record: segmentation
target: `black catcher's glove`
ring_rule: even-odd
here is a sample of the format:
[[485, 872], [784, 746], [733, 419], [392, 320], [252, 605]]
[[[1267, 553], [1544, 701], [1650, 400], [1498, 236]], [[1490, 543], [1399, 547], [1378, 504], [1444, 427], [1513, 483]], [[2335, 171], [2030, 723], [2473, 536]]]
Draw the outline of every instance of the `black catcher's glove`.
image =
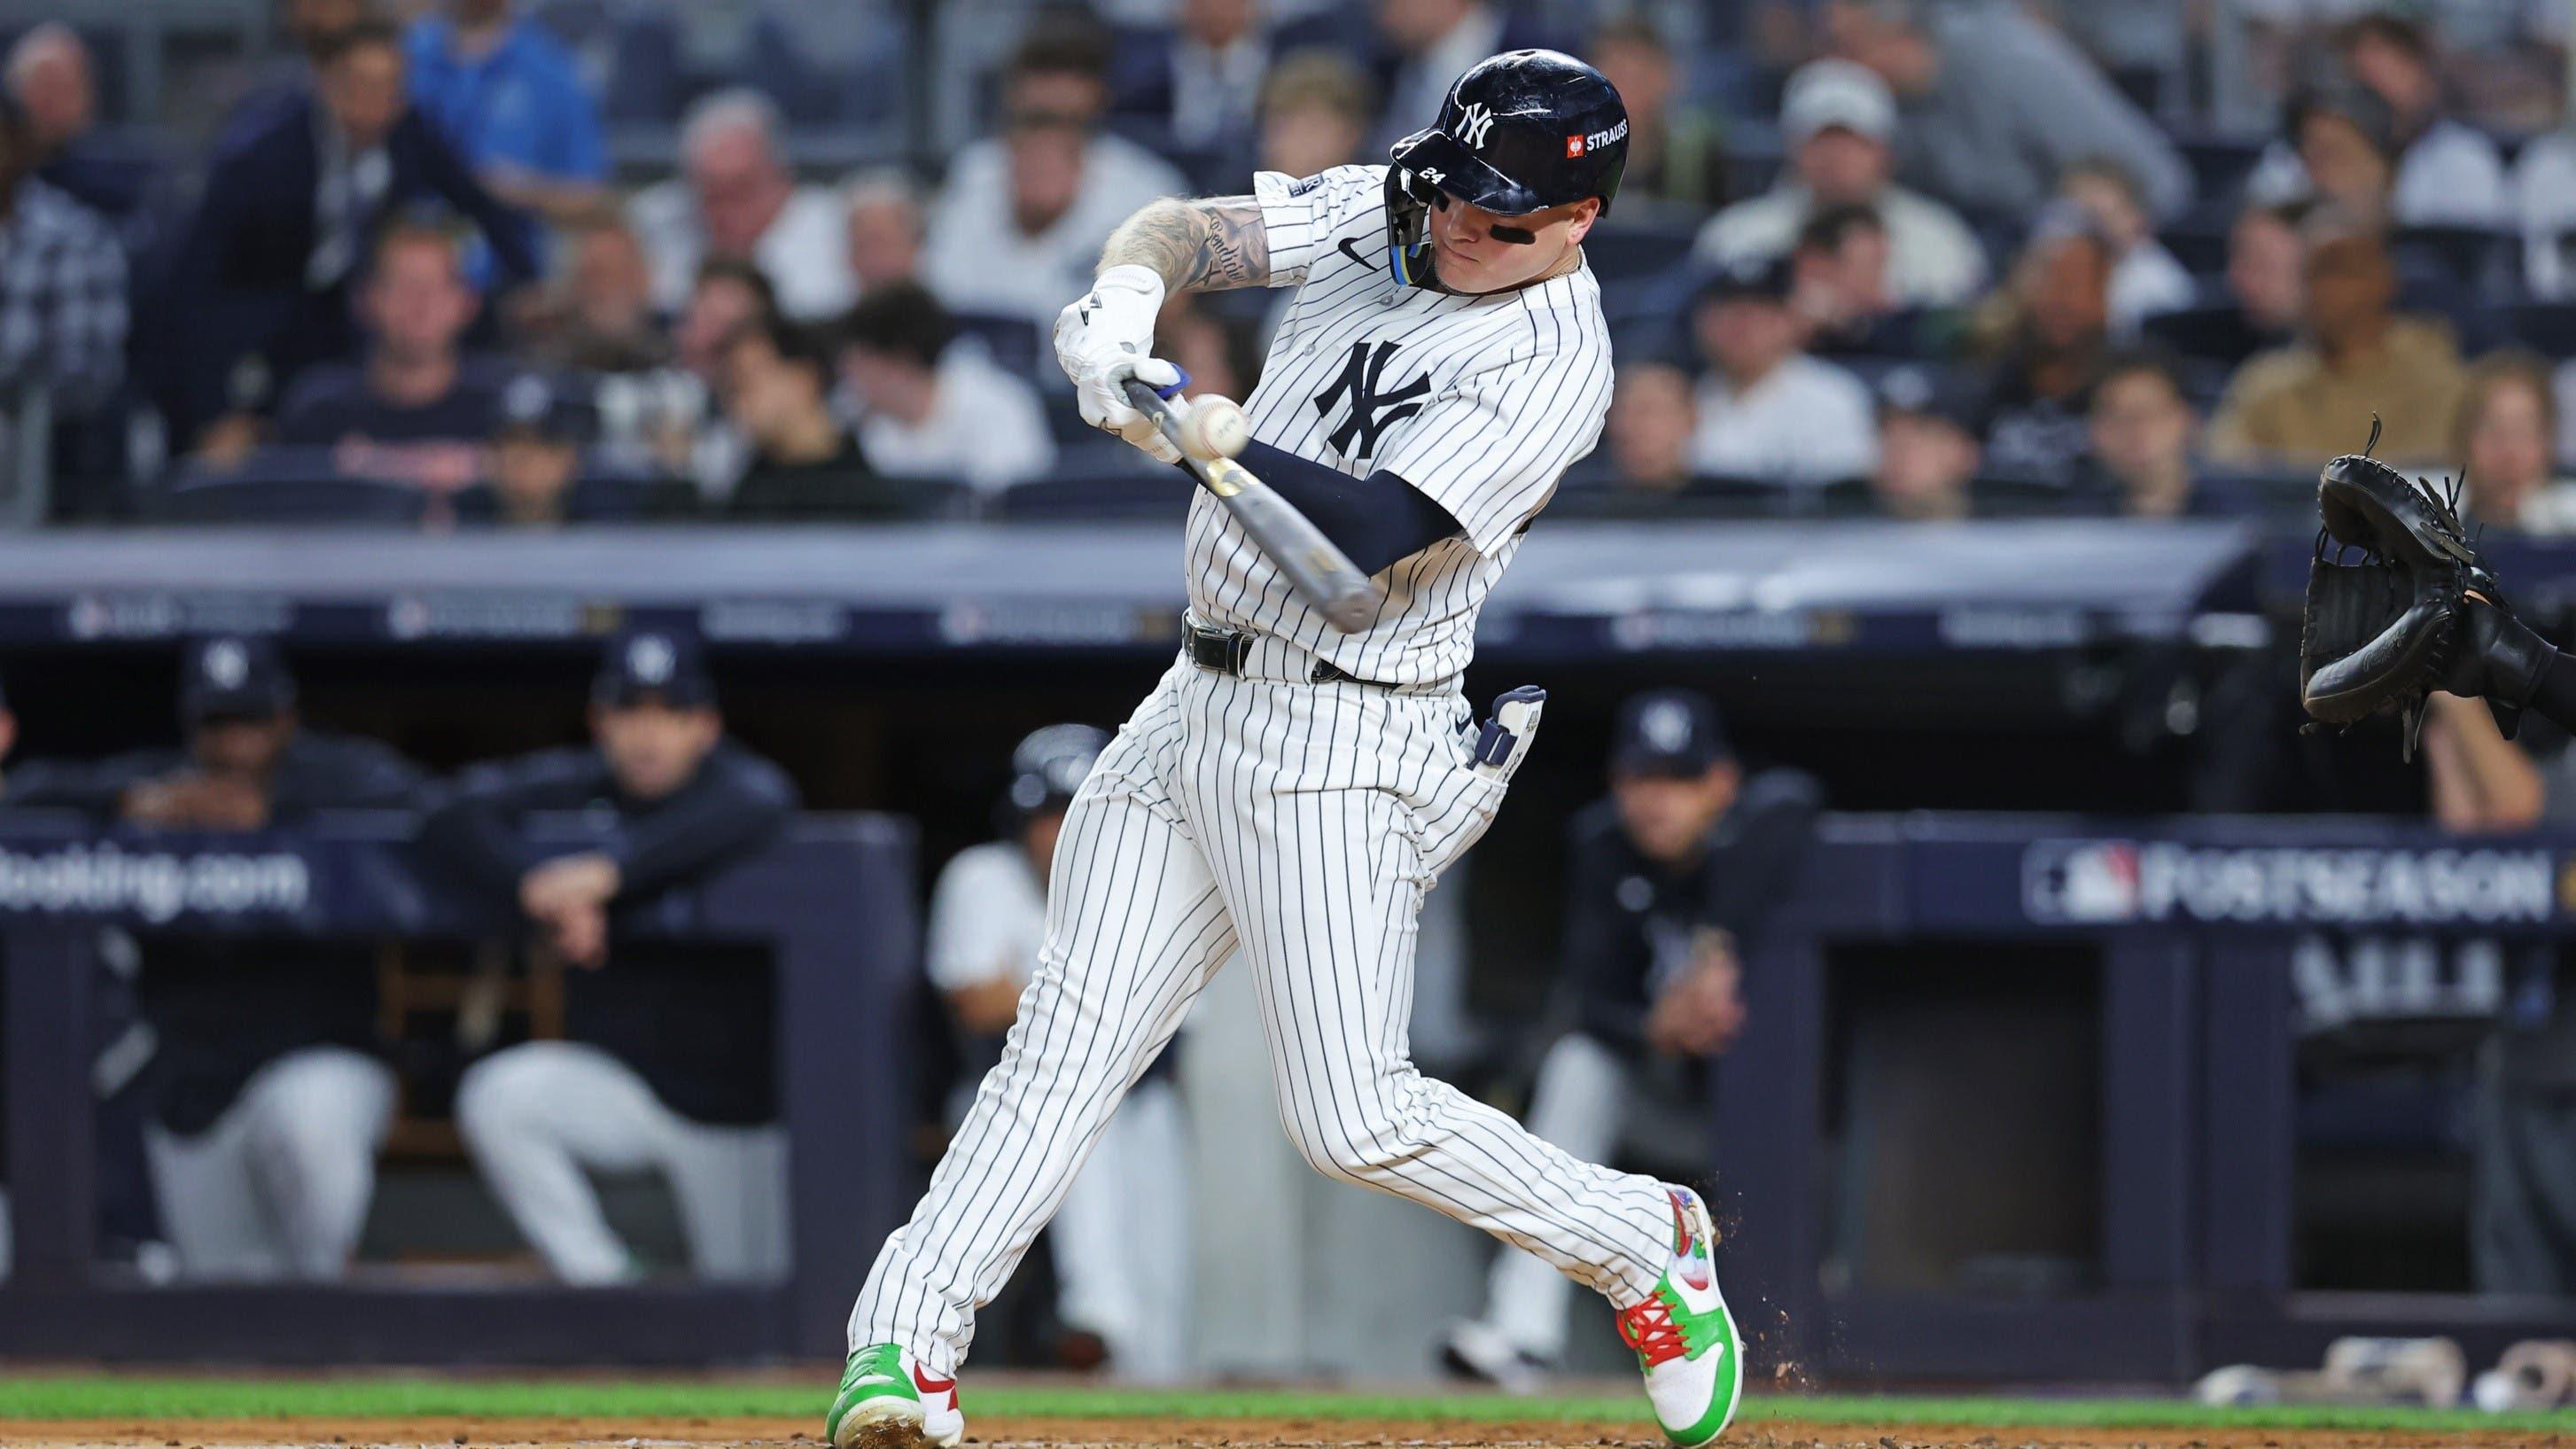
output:
[[2410, 759], [2422, 724], [2426, 697], [2434, 688], [2487, 700], [2505, 736], [2512, 737], [2548, 654], [2547, 646], [2513, 618], [2500, 590], [2463, 531], [2456, 509], [2456, 488], [2446, 497], [2365, 454], [2337, 457], [2322, 470], [2318, 489], [2322, 530], [2306, 593], [2301, 648], [2301, 700], [2308, 713], [2321, 723], [2346, 727], [2376, 712], [2396, 711], [2402, 720], [2402, 751]]

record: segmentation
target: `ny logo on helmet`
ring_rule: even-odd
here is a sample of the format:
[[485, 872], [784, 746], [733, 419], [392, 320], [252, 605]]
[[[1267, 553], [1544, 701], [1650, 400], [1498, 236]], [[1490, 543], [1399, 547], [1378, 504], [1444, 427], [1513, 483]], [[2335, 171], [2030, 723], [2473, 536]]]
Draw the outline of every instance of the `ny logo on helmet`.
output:
[[1456, 128], [1456, 136], [1472, 148], [1480, 151], [1496, 119], [1489, 106], [1481, 102], [1469, 103], [1463, 110]]

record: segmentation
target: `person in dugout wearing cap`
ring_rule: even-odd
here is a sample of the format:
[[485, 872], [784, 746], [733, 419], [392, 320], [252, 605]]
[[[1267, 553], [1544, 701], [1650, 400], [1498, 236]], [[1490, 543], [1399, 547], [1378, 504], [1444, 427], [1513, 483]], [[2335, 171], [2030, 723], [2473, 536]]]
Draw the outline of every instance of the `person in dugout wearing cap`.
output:
[[[613, 923], [625, 906], [703, 879], [773, 842], [798, 806], [795, 788], [780, 768], [727, 737], [712, 678], [695, 639], [672, 629], [633, 628], [609, 643], [592, 688], [590, 745], [545, 751], [465, 770], [424, 820], [423, 847], [476, 887], [511, 901], [525, 916], [540, 948], [565, 965], [564, 1039], [522, 1042], [476, 1062], [461, 1077], [453, 1107], [459, 1133], [485, 1184], [556, 1276], [582, 1285], [625, 1281], [642, 1273], [627, 1245], [609, 1226], [585, 1170], [658, 1173], [669, 1185], [695, 1270], [703, 1277], [740, 1280], [774, 1276], [786, 1267], [785, 1140], [775, 1102], [772, 982], [758, 948], [617, 937]], [[525, 818], [534, 812], [577, 812], [614, 821], [606, 843], [564, 854], [529, 838]]]
[[[347, 1269], [372, 1199], [375, 1154], [394, 1116], [398, 1083], [376, 1040], [374, 975], [364, 946], [281, 938], [144, 937], [138, 1006], [156, 1044], [144, 1076], [151, 1113], [143, 1143], [162, 1222], [184, 1274], [237, 1279], [336, 1278]], [[297, 713], [295, 683], [273, 641], [225, 635], [194, 642], [184, 652], [180, 690], [183, 748], [142, 751], [94, 763], [36, 761], [10, 771], [0, 797], [11, 807], [77, 809], [106, 822], [173, 831], [236, 832], [293, 824], [319, 810], [406, 807], [415, 801], [422, 773], [384, 743], [304, 727]]]
[[[1571, 997], [1573, 1027], [1547, 1051], [1533, 1086], [1527, 1121], [1538, 1137], [1588, 1160], [1610, 1161], [1641, 1100], [1665, 1111], [1697, 1111], [1708, 1098], [1707, 1061], [1726, 1050], [1746, 1024], [1738, 973], [1797, 868], [1821, 802], [1817, 784], [1800, 772], [1776, 769], [1747, 773], [1736, 758], [1713, 703], [1695, 691], [1657, 690], [1627, 699], [1616, 716], [1607, 797], [1577, 815], [1570, 826], [1561, 990]], [[1571, 1282], [1531, 1255], [1505, 1252], [1495, 1258], [1484, 1315], [1452, 1325], [1441, 1354], [1450, 1371], [1522, 1392], [1534, 1388], [1562, 1354]]]

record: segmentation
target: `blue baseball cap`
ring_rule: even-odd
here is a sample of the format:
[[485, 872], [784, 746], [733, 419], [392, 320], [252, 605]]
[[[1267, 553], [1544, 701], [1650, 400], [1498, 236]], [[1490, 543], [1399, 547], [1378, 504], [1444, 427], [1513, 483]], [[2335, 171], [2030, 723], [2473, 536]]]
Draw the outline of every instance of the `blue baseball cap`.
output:
[[1702, 774], [1715, 764], [1735, 758], [1716, 707], [1707, 697], [1693, 690], [1667, 689], [1631, 696], [1619, 709], [1614, 726], [1610, 768], [1618, 775], [1684, 777]]
[[651, 698], [675, 709], [714, 707], [716, 691], [699, 642], [693, 635], [666, 628], [638, 627], [621, 632], [607, 645], [592, 690], [593, 703], [608, 708], [630, 707]]
[[294, 681], [272, 639], [224, 634], [192, 642], [184, 652], [181, 688], [181, 713], [188, 722], [197, 723], [212, 718], [267, 719], [292, 707], [296, 694]]

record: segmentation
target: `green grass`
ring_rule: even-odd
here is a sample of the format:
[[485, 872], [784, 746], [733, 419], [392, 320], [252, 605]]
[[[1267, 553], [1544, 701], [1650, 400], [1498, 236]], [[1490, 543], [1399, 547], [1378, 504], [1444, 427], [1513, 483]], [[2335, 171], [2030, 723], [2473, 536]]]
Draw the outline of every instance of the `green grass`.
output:
[[[409, 1419], [442, 1417], [725, 1418], [819, 1418], [829, 1383], [587, 1379], [522, 1380], [394, 1375], [301, 1378], [133, 1376], [81, 1373], [0, 1377], [0, 1421], [71, 1419]], [[1749, 1400], [1746, 1421], [1984, 1427], [2381, 1429], [2438, 1432], [2484, 1429], [2576, 1433], [2576, 1413], [2489, 1415], [2463, 1411], [2292, 1406], [2214, 1410], [2181, 1400], [1769, 1396]], [[1388, 1419], [1420, 1421], [1571, 1421], [1642, 1427], [1643, 1400], [1632, 1396], [1515, 1399], [1488, 1395], [1393, 1395], [1332, 1390], [1150, 1391], [999, 1385], [970, 1393], [975, 1413], [1050, 1417]]]

